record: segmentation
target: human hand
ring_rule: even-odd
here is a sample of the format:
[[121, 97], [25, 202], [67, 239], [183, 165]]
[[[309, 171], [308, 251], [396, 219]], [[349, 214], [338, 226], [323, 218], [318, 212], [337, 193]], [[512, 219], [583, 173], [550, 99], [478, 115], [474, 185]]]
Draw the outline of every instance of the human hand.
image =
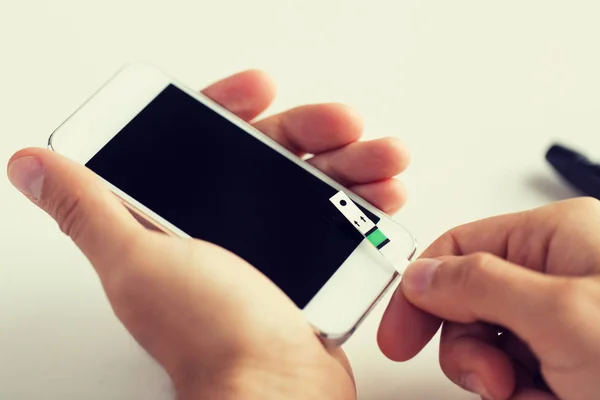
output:
[[[98, 178], [87, 169], [49, 151], [38, 149], [26, 149], [15, 154], [9, 162], [8, 175], [13, 184], [54, 218], [90, 260], [97, 272], [115, 313], [132, 335], [165, 369], [172, 379], [180, 399], [210, 398], [279, 399], [327, 398], [348, 399], [355, 396], [351, 370], [341, 350], [324, 348], [296, 306], [274, 285], [255, 269], [234, 255], [214, 245], [196, 240], [184, 240], [166, 236], [142, 228]], [[362, 133], [362, 120], [347, 107], [337, 104], [305, 105], [254, 123], [256, 127], [299, 155], [316, 154], [308, 161], [388, 213], [396, 211], [403, 203], [404, 193], [401, 184], [391, 178], [405, 168], [408, 162], [407, 150], [395, 140], [384, 139], [357, 143]], [[270, 104], [274, 95], [274, 86], [265, 75], [255, 71], [247, 71], [219, 82], [204, 90], [205, 94], [246, 120], [252, 120]]]
[[453, 382], [488, 399], [541, 400], [592, 400], [600, 397], [600, 201], [585, 198], [558, 203], [531, 211], [483, 220], [453, 229], [434, 242], [423, 254], [424, 259], [416, 262], [407, 269], [401, 285], [391, 301], [381, 323], [378, 340], [382, 351], [392, 360], [403, 361], [412, 358], [434, 335], [443, 319], [440, 349], [440, 364], [444, 372]]

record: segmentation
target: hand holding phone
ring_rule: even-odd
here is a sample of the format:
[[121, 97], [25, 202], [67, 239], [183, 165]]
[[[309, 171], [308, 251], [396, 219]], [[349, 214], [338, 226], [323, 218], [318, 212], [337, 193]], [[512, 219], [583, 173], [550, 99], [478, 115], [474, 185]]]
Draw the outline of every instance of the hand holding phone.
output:
[[[243, 389], [245, 398], [255, 397], [270, 398], [269, 388], [274, 387], [291, 392], [278, 392], [276, 398], [300, 398], [318, 395], [324, 398], [350, 398], [355, 395], [350, 370], [341, 351], [323, 347], [297, 306], [260, 272], [227, 250], [200, 240], [183, 240], [143, 229], [102, 181], [87, 169], [55, 153], [38, 149], [20, 151], [11, 161], [8, 174], [15, 185], [54, 217], [88, 257], [97, 271], [116, 314], [133, 335], [170, 374], [182, 399], [195, 398], [201, 393], [205, 399], [228, 395], [235, 399], [235, 390]], [[256, 124], [264, 132], [293, 149], [318, 154], [311, 162], [331, 174], [338, 174], [358, 193], [383, 209], [392, 210], [400, 206], [402, 194], [390, 178], [401, 170], [404, 165], [395, 161], [402, 151], [388, 141], [353, 144], [360, 135], [360, 123], [340, 106], [309, 106], [271, 117]], [[259, 75], [250, 73], [236, 76], [208, 88], [205, 93], [219, 103], [247, 119], [253, 119], [270, 101], [269, 84]], [[372, 167], [362, 161], [375, 151], [383, 161]]]
[[[229, 250], [251, 264], [280, 288], [302, 311], [306, 319], [328, 343], [339, 344], [348, 338], [398, 276], [396, 266], [405, 264], [415, 252], [415, 240], [409, 232], [378, 209], [352, 192], [345, 193], [363, 218], [377, 227], [375, 235], [391, 242], [383, 249], [375, 248], [366, 236], [370, 232], [358, 230], [356, 214], [345, 214], [332, 199], [345, 190], [341, 182], [368, 193], [399, 190], [395, 180], [389, 179], [406, 165], [405, 150], [391, 139], [351, 144], [348, 139], [360, 135], [360, 122], [339, 120], [340, 105], [306, 106], [263, 121], [275, 128], [266, 134], [200, 93], [189, 89], [152, 67], [136, 63], [123, 69], [58, 128], [49, 139], [49, 148], [87, 167], [99, 176], [134, 214], [147, 225], [172, 236], [204, 240]], [[305, 163], [298, 155], [303, 153], [319, 153]], [[335, 124], [347, 125], [345, 131]]]

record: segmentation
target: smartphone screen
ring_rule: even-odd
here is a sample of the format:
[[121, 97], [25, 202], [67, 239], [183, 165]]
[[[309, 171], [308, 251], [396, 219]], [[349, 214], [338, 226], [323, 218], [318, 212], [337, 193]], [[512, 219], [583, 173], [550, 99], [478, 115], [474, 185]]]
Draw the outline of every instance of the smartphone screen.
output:
[[[283, 290], [300, 308], [304, 307], [361, 243], [363, 237], [328, 200], [337, 190], [173, 85], [169, 85], [97, 153], [85, 164], [97, 174], [192, 237], [212, 242], [233, 252], [257, 268]], [[362, 211], [377, 224], [380, 218], [361, 207]]]

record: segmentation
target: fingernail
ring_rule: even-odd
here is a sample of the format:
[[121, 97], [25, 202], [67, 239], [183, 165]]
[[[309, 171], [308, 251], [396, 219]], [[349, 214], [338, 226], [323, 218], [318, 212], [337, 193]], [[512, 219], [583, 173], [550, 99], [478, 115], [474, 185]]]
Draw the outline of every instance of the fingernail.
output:
[[44, 174], [44, 168], [41, 162], [36, 157], [27, 156], [15, 160], [8, 166], [8, 176], [11, 183], [20, 191], [36, 200], [39, 200], [42, 189]]
[[402, 278], [402, 282], [403, 288], [418, 294], [426, 292], [429, 288], [434, 275], [441, 262], [433, 259], [420, 259], [408, 266]]
[[491, 399], [489, 393], [483, 384], [480, 378], [474, 373], [467, 373], [462, 379], [462, 387], [467, 390], [480, 396], [484, 399]]

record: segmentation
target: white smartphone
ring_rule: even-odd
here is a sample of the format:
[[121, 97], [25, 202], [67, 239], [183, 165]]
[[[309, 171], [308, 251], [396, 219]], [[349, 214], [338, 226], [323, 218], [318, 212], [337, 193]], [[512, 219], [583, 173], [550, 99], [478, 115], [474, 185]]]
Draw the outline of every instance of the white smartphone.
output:
[[244, 258], [282, 289], [303, 312], [309, 322], [324, 339], [339, 345], [348, 338], [398, 276], [390, 261], [411, 259], [416, 250], [415, 241], [408, 231], [371, 205], [350, 192], [345, 192], [390, 240], [385, 258], [338, 210], [329, 199], [344, 188], [242, 120], [199, 93], [183, 86], [151, 66], [144, 64], [133, 64], [123, 68], [53, 133], [49, 140], [49, 148], [86, 166], [100, 176], [129, 209], [144, 223], [171, 235], [197, 238], [217, 244]]

